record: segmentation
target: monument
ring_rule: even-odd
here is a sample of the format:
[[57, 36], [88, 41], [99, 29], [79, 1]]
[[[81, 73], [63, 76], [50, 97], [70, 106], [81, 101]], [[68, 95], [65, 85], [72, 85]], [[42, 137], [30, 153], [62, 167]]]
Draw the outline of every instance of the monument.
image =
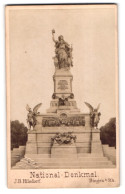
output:
[[87, 114], [81, 113], [77, 106], [72, 88], [73, 80], [73, 76], [71, 73], [71, 68], [73, 68], [73, 61], [72, 54], [73, 48], [65, 41], [63, 36], [61, 34], [56, 41], [54, 35], [56, 30], [52, 30], [52, 39], [55, 45], [55, 54], [54, 58], [55, 72], [53, 76], [54, 87], [54, 91], [52, 95], [52, 99], [50, 103], [50, 107], [45, 114], [41, 114], [37, 111], [41, 105], [41, 103], [34, 107], [33, 112], [27, 104], [26, 108], [28, 112], [27, 121], [29, 126], [28, 135], [28, 139], [26, 145], [25, 157], [19, 165], [17, 165], [17, 168], [36, 168], [41, 169], [76, 168], [109, 168], [113, 167], [113, 163], [105, 157], [104, 158], [103, 149], [100, 139], [100, 130], [98, 129], [98, 125], [100, 118], [101, 114], [99, 110], [100, 103], [95, 110], [89, 103], [85, 102], [91, 112]]

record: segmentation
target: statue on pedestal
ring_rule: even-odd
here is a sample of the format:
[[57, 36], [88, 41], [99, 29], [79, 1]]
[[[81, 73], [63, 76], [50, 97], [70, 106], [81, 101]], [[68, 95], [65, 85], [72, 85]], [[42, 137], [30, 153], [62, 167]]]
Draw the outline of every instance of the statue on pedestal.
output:
[[58, 38], [58, 40], [55, 40], [54, 36], [55, 30], [52, 30], [52, 38], [55, 44], [56, 49], [55, 50], [55, 54], [56, 54], [54, 58], [54, 63], [56, 68], [60, 69], [64, 68], [65, 69], [69, 69], [72, 65], [73, 67], [72, 56], [72, 45], [70, 48], [70, 45], [66, 42], [65, 42], [63, 37], [61, 34]]
[[89, 103], [85, 102], [85, 103], [90, 110], [90, 120], [91, 126], [97, 129], [101, 114], [102, 113], [98, 112], [100, 105], [100, 103], [97, 107], [97, 108], [94, 109]]
[[37, 112], [40, 107], [42, 104], [43, 103], [41, 103], [37, 105], [33, 108], [33, 112], [27, 103], [26, 110], [28, 111], [27, 118], [28, 128], [30, 131], [32, 126], [34, 128], [36, 124], [36, 117], [34, 116], [39, 115], [39, 112]]
[[72, 92], [69, 96], [65, 97], [65, 96], [63, 93], [61, 97], [59, 97], [54, 93], [52, 96], [53, 99], [58, 99], [58, 106], [70, 106], [70, 104], [68, 100], [69, 99], [73, 99], [74, 98], [74, 94]]

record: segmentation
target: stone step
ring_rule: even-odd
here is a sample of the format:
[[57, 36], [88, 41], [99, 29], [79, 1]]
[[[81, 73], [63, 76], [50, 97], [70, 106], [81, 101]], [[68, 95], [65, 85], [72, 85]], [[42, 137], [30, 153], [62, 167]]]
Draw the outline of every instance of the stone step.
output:
[[100, 157], [98, 156], [96, 157], [78, 157], [78, 161], [79, 160], [83, 161], [81, 160], [85, 161], [83, 160], [92, 161], [103, 161], [101, 160], [106, 161], [109, 159], [107, 157], [101, 156]]
[[111, 147], [108, 145], [106, 144], [101, 145], [104, 147], [102, 148], [106, 148], [115, 149], [115, 147]]
[[21, 150], [25, 150], [25, 147], [27, 146], [19, 146], [20, 151]]
[[70, 162], [72, 161], [66, 162], [67, 161], [63, 162], [65, 161], [59, 162], [60, 161], [50, 162], [37, 162], [36, 160], [37, 165], [40, 166], [38, 165], [42, 166], [46, 165], [47, 166], [65, 166], [66, 167], [71, 165], [72, 166], [84, 166], [82, 167], [91, 166], [95, 166], [96, 167], [102, 165], [106, 166], [111, 165], [112, 165], [111, 161], [102, 161], [96, 162], [98, 161], [93, 161], [89, 162], [91, 161], [87, 162], [88, 161], [84, 162], [83, 161], [81, 162], [77, 161], [73, 162], [75, 161]]
[[115, 147], [109, 147], [110, 150], [116, 150]]
[[110, 147], [108, 146], [110, 145], [106, 144], [101, 145], [105, 148]]
[[108, 147], [104, 148], [103, 146], [103, 150], [108, 151], [114, 151], [112, 152], [117, 151], [115, 150], [117, 149]]
[[[95, 161], [99, 162], [97, 161], [108, 161], [108, 158], [106, 157], [99, 157], [95, 158], [97, 157], [90, 157], [92, 158], [87, 157], [89, 158], [85, 157], [84, 158], [82, 157], [78, 158], [74, 158], [73, 161], [75, 162], [79, 161], [80, 162], [86, 162], [87, 161], [88, 162]], [[39, 162], [51, 162], [49, 163], [54, 162], [58, 162], [56, 161], [61, 162], [63, 161], [64, 162], [69, 162], [70, 160], [70, 158], [33, 158], [34, 161]]]
[[41, 166], [41, 165], [37, 168], [44, 169], [84, 169], [82, 168], [86, 169], [101, 168], [115, 168], [115, 165], [110, 164], [106, 166], [103, 164], [101, 165], [96, 166], [98, 165], [91, 165], [83, 166], [77, 165], [75, 166], [71, 165], [67, 166], [69, 165], [65, 166], [64, 165], [60, 166], [61, 165], [54, 166], [46, 166], [48, 165]]
[[18, 162], [20, 161], [20, 156], [13, 156], [11, 159], [11, 166], [13, 166]]
[[11, 153], [11, 157], [17, 157], [15, 156], [20, 157], [21, 155], [21, 153], [17, 152], [19, 153]]
[[117, 152], [111, 152], [107, 151], [107, 153], [105, 150], [104, 155], [114, 155], [115, 157], [116, 153]]
[[[78, 153], [76, 156], [76, 158], [82, 158], [80, 157], [85, 158], [98, 158], [103, 157], [103, 154], [97, 153], [98, 154], [94, 153]], [[34, 159], [35, 157], [35, 159], [38, 158], [51, 158], [51, 154], [26, 154], [25, 157]], [[58, 154], [58, 158], [71, 158], [69, 157], [73, 155], [69, 154], [71, 155], [67, 154], [62, 154], [59, 156]]]
[[95, 168], [115, 168], [115, 165], [114, 165], [110, 163], [107, 164], [107, 165], [103, 163], [94, 164], [93, 162], [93, 164], [91, 163], [92, 164], [88, 163], [83, 165], [82, 163], [78, 164], [74, 164], [76, 165], [69, 163], [71, 164], [64, 165], [66, 164], [63, 164], [59, 165], [61, 164], [51, 165], [50, 164], [48, 165], [44, 163], [44, 164], [39, 163], [41, 164], [31, 165], [30, 165], [26, 163], [22, 162], [19, 162], [16, 164], [17, 165], [12, 168], [15, 169], [81, 169], [79, 168], [83, 169], [83, 168], [87, 169], [92, 168], [90, 169]]
[[19, 148], [13, 148], [12, 152], [13, 151], [14, 152], [15, 151], [19, 151]]
[[103, 153], [78, 153], [78, 155], [77, 153], [78, 157], [103, 157]]
[[113, 147], [103, 147], [103, 150], [107, 151], [111, 151], [112, 153], [112, 151], [115, 152], [117, 150]]
[[29, 158], [33, 158], [31, 159], [36, 158], [50, 158], [51, 156], [51, 154], [26, 154], [25, 157]]
[[11, 153], [12, 154], [20, 154], [25, 152], [25, 149], [19, 148], [14, 148]]
[[[83, 147], [84, 148], [85, 147], [86, 148], [87, 147], [87, 148], [91, 146], [91, 143], [90, 142], [77, 142], [75, 144], [77, 148], [80, 147], [80, 148]], [[44, 148], [45, 147], [45, 148], [50, 148], [51, 147], [51, 142], [49, 142], [47, 143], [47, 142], [45, 142], [43, 143], [43, 142], [37, 142], [37, 147], [39, 147], [39, 148]], [[64, 146], [64, 147], [69, 147], [68, 145], [67, 146]], [[57, 148], [60, 148], [60, 147], [57, 147]], [[63, 147], [62, 145], [61, 147]], [[71, 146], [70, 147], [71, 147]]]
[[104, 156], [108, 157], [112, 156], [111, 157], [113, 156], [116, 157], [116, 153], [111, 152], [113, 153], [107, 152], [106, 153], [105, 151]]
[[[16, 165], [12, 168], [17, 169], [73, 169], [86, 168], [84, 169], [93, 168], [113, 168], [116, 166], [114, 165], [113, 165], [111, 161], [110, 161], [105, 157], [98, 157], [97, 160], [97, 162], [95, 158], [94, 159], [91, 156], [91, 158], [79, 158], [76, 160], [72, 161], [67, 160], [67, 158], [55, 158], [55, 160], [52, 158], [35, 158], [37, 159], [25, 158], [21, 159], [21, 161], [16, 163]], [[91, 161], [90, 159], [92, 159]]]
[[82, 154], [76, 154], [78, 155], [72, 154], [64, 154], [60, 153], [62, 154], [58, 153], [59, 154], [55, 153], [57, 154], [53, 154], [49, 157], [54, 158], [69, 158], [69, 159], [73, 158], [71, 159], [76, 158], [80, 158], [81, 157], [86, 158], [90, 158], [95, 157], [95, 158], [99, 157], [103, 157], [103, 154], [102, 153], [97, 155], [92, 155], [94, 156], [88, 155], [86, 156]]

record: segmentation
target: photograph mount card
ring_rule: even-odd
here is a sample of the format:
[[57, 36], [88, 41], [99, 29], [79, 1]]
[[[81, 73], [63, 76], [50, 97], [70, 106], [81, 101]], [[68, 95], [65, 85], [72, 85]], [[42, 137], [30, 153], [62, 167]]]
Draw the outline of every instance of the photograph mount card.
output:
[[119, 141], [118, 108], [118, 68], [117, 15], [117, 4], [91, 4], [89, 5], [56, 5], [12, 6], [6, 6], [6, 48], [7, 82], [7, 150], [8, 172], [8, 188], [52, 188], [115, 187], [119, 186]]

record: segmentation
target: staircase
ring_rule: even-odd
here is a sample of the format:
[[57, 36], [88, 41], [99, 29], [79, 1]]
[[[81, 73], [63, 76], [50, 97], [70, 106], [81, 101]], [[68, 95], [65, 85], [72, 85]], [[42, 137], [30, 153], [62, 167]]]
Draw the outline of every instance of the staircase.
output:
[[116, 151], [115, 147], [109, 147], [109, 145], [105, 144], [107, 145], [102, 145], [103, 152], [105, 157], [106, 157], [110, 160], [111, 160], [114, 165], [116, 165]]
[[25, 153], [25, 146], [20, 146], [17, 148], [13, 148], [13, 150], [11, 152], [11, 166], [13, 166], [23, 158]]
[[51, 155], [49, 154], [38, 154], [26, 155], [28, 156], [24, 158], [19, 162], [15, 164], [17, 165], [12, 168], [17, 169], [55, 169], [81, 169], [100, 168], [115, 168], [115, 165], [106, 157], [95, 154], [89, 153], [85, 153], [83, 154], [79, 154], [78, 153], [77, 158], [71, 157], [68, 155], [64, 155], [57, 158], [51, 158]]

